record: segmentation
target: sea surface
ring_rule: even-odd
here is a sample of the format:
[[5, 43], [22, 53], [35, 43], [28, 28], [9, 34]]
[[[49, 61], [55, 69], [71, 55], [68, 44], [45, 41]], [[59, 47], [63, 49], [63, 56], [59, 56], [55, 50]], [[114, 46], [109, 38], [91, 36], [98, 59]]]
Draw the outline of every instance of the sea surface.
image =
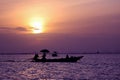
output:
[[[30, 55], [21, 54], [23, 55], [0, 55], [0, 80], [120, 80], [120, 54], [68, 54], [71, 56], [79, 56], [84, 55], [84, 57], [82, 59], [75, 63], [66, 63], [54, 62], [50, 63], [48, 62], [44, 63], [38, 62], [30, 62], [31, 58], [35, 55], [30, 54]], [[65, 57], [65, 54], [59, 54], [59, 57]], [[47, 57], [48, 58], [52, 58], [49, 54]]]

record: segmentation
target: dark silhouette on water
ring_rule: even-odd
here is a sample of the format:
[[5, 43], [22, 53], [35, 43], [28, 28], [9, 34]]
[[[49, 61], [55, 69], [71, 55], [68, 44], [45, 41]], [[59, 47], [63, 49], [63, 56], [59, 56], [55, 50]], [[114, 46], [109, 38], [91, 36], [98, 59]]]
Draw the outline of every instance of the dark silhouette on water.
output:
[[41, 59], [37, 58], [39, 57], [38, 54], [34, 54], [36, 55], [34, 56], [32, 62], [76, 62], [82, 58], [83, 58], [83, 56], [79, 56], [77, 57], [73, 56], [69, 57], [67, 54], [65, 58], [61, 58], [51, 59], [47, 59], [46, 57], [46, 53], [49, 53], [49, 50], [45, 49], [44, 49], [39, 52], [43, 52], [42, 58]]
[[96, 53], [99, 54], [100, 53], [98, 49]]
[[46, 53], [44, 54], [51, 52], [47, 49], [43, 49], [39, 51], [44, 53]]
[[37, 55], [39, 54], [34, 54], [36, 55], [32, 58], [35, 60], [37, 60], [39, 56]]
[[52, 55], [52, 57], [57, 57], [58, 55], [58, 54], [55, 50]]
[[78, 56], [80, 57], [76, 57], [64, 58], [52, 59], [33, 59], [32, 62], [76, 62], [82, 58], [84, 57], [82, 56]]
[[43, 53], [42, 58], [42, 60], [46, 60], [46, 53], [49, 53], [50, 51], [46, 49], [41, 49], [43, 50], [39, 51]]
[[68, 53], [66, 56], [66, 59], [69, 59]]

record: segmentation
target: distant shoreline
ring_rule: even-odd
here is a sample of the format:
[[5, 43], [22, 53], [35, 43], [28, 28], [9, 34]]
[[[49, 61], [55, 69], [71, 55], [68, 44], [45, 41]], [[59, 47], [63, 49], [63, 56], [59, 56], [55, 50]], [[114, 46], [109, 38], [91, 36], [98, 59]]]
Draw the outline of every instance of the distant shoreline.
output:
[[[95, 53], [87, 52], [85, 53], [57, 53], [60, 54], [120, 54], [120, 52], [107, 52]], [[34, 55], [36, 53], [0, 53], [0, 55], [26, 55], [33, 54]], [[40, 52], [39, 54], [41, 54]], [[50, 54], [51, 54], [51, 53], [50, 52]]]

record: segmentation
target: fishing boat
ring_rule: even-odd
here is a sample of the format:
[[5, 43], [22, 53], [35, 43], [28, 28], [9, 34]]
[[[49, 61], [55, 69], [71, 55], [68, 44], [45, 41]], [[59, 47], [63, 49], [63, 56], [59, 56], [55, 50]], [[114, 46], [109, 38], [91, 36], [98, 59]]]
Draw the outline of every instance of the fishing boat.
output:
[[82, 56], [77, 57], [71, 56], [70, 58], [66, 57], [67, 58], [62, 58], [50, 59], [39, 59], [35, 58], [37, 59], [33, 58], [32, 62], [76, 62], [82, 58], [84, 57]]

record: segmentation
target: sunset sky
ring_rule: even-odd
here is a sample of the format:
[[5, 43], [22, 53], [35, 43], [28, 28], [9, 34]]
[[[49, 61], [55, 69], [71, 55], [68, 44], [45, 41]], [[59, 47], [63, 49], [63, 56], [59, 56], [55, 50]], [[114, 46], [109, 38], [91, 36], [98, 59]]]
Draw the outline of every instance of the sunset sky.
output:
[[0, 0], [0, 53], [13, 52], [31, 52], [38, 51], [42, 49], [46, 48], [53, 51], [64, 52], [95, 52], [98, 50], [103, 52], [107, 52], [111, 51], [113, 52], [120, 51], [120, 0]]

